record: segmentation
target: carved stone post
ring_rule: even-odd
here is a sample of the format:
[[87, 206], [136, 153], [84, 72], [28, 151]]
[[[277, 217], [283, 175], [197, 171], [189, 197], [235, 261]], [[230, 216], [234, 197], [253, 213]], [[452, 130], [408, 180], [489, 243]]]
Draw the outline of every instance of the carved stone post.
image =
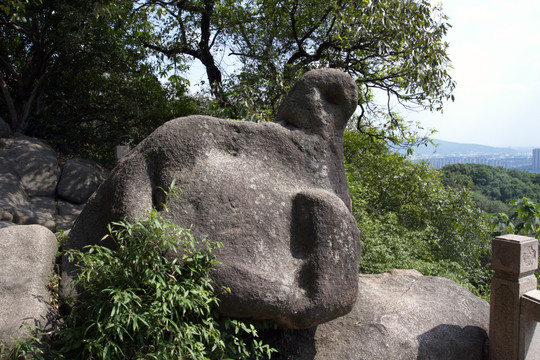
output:
[[540, 320], [540, 291], [536, 290], [532, 290], [524, 294], [521, 299], [520, 333], [520, 347], [519, 360], [536, 360], [540, 359], [540, 326], [537, 324]]
[[492, 266], [495, 271], [491, 285], [490, 318], [489, 335], [490, 339], [489, 352], [490, 360], [513, 360], [519, 358], [520, 351], [520, 299], [522, 295], [531, 290], [536, 290], [537, 282], [534, 273], [538, 266], [538, 243], [537, 239], [516, 235], [505, 235], [492, 239]]

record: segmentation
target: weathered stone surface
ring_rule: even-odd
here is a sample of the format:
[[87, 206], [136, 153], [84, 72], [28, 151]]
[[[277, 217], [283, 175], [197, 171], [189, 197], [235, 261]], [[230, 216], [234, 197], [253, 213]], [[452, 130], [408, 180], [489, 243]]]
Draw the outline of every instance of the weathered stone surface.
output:
[[63, 230], [63, 231], [71, 229], [77, 217], [77, 215], [57, 215], [55, 219], [56, 223], [56, 231], [58, 231]]
[[[16, 170], [17, 166], [14, 162], [13, 154], [10, 150], [2, 149], [0, 152], [0, 221], [5, 221], [20, 224], [34, 224], [38, 223], [38, 215], [33, 212], [33, 203], [26, 193], [19, 174]], [[36, 209], [40, 207], [36, 204], [42, 200], [34, 200]]]
[[86, 160], [73, 158], [68, 160], [62, 169], [60, 180], [58, 184], [57, 193], [59, 197], [76, 204], [84, 204], [97, 188], [103, 181], [103, 176], [94, 164]]
[[441, 360], [484, 360], [487, 349], [487, 332], [489, 320], [489, 304], [452, 281], [443, 278], [423, 276], [415, 270], [395, 270], [384, 274], [359, 276], [359, 294], [357, 303], [349, 314], [309, 330], [296, 330], [286, 334], [289, 346], [282, 351], [282, 358], [293, 358], [299, 360], [323, 360], [332, 359], [355, 360], [385, 360], [389, 359], [418, 360], [436, 359]]
[[50, 213], [41, 211], [35, 211], [30, 208], [24, 207], [12, 207], [10, 210], [10, 214], [12, 217], [11, 221], [16, 224], [23, 225], [38, 224], [46, 227], [50, 230], [54, 230], [56, 225], [53, 217]]
[[13, 206], [24, 206], [28, 207], [30, 204], [29, 199], [23, 188], [18, 175], [8, 155], [8, 152], [4, 150], [0, 150], [0, 209], [7, 210]]
[[0, 229], [0, 342], [10, 342], [14, 339], [28, 337], [28, 328], [20, 326], [25, 323], [31, 326], [39, 326], [46, 327], [51, 319], [52, 310], [49, 304], [49, 295], [47, 287], [54, 263], [57, 250], [57, 241], [55, 235], [47, 229], [38, 225], [31, 225], [27, 226], [11, 226]]
[[535, 273], [538, 267], [538, 239], [519, 235], [507, 234], [492, 239], [492, 266], [495, 271], [491, 281], [490, 316], [490, 347], [490, 360], [521, 359], [540, 359], [539, 344], [540, 331], [536, 331], [537, 323], [540, 318], [540, 311], [536, 311], [540, 300]]
[[0, 139], [0, 221], [9, 222], [20, 225], [37, 224], [45, 226], [51, 230], [69, 229], [84, 206], [88, 198], [105, 178], [104, 171], [91, 161], [79, 159], [68, 160], [60, 178], [60, 168], [54, 152], [49, 146], [37, 139], [26, 137], [18, 137], [6, 139]]
[[[309, 72], [295, 85], [279, 110], [277, 123], [232, 122], [204, 116], [194, 116], [172, 120], [159, 128], [121, 160], [111, 175], [92, 197], [74, 225], [67, 242], [67, 247], [80, 249], [101, 239], [109, 222], [126, 217], [139, 217], [154, 206], [159, 208], [165, 199], [159, 187], [166, 188], [175, 180], [184, 195], [169, 201], [170, 217], [179, 225], [192, 228], [197, 237], [206, 237], [224, 243], [217, 259], [223, 264], [212, 274], [216, 290], [226, 285], [232, 292], [221, 294], [220, 310], [226, 315], [262, 319], [272, 319], [285, 326], [293, 328], [307, 328], [346, 314], [353, 307], [357, 292], [357, 263], [360, 253], [358, 229], [350, 211], [350, 203], [343, 165], [342, 133], [357, 104], [357, 88], [350, 76], [336, 70], [327, 69]], [[63, 285], [68, 286], [72, 265], [65, 260], [63, 264]]]
[[0, 228], [4, 228], [10, 226], [14, 226], [15, 224], [13, 222], [9, 221], [0, 220]]
[[73, 215], [77, 216], [81, 213], [85, 206], [85, 204], [74, 204], [67, 201], [59, 200], [58, 199], [57, 204], [58, 215]]
[[130, 150], [129, 146], [125, 145], [117, 145], [115, 148], [114, 153], [115, 161], [118, 162], [126, 155], [128, 154]]
[[333, 136], [341, 137], [347, 121], [355, 110], [358, 103], [357, 87], [349, 76], [332, 69], [327, 69], [310, 72], [296, 83], [286, 98], [279, 106], [276, 120], [284, 122], [300, 129], [307, 129], [314, 133], [322, 136], [326, 139]]
[[48, 214], [52, 216], [58, 212], [55, 199], [51, 197], [36, 196], [38, 197], [30, 197], [30, 205], [33, 210], [39, 213], [43, 213]]
[[58, 215], [56, 215], [57, 230], [66, 230], [70, 229], [78, 216], [81, 213], [85, 206], [85, 204], [74, 204], [67, 201], [60, 200], [59, 199], [57, 203]]
[[60, 173], [60, 168], [54, 150], [44, 143], [36, 139], [27, 137], [17, 137], [15, 138], [2, 139], [2, 144], [9, 157], [12, 166], [18, 175], [27, 195], [30, 196], [54, 196]]

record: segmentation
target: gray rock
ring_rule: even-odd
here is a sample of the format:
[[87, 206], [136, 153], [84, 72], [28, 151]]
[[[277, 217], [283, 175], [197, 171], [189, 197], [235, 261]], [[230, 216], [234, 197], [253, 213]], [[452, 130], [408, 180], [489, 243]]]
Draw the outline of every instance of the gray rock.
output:
[[391, 272], [378, 275], [359, 275], [359, 294], [357, 303], [349, 314], [310, 330], [291, 331], [287, 334], [290, 344], [289, 348], [284, 350], [283, 358], [292, 358], [300, 360], [323, 360], [332, 359], [355, 360], [385, 360], [389, 359], [418, 360], [478, 360], [485, 359], [487, 348], [487, 332], [489, 320], [489, 304], [452, 281], [443, 278], [423, 276], [415, 270], [395, 270]]
[[114, 152], [115, 162], [118, 163], [124, 156], [128, 154], [130, 150], [129, 146], [125, 145], [117, 145], [114, 150]]
[[16, 170], [19, 166], [12, 160], [13, 152], [9, 150], [0, 150], [0, 221], [8, 221], [17, 224], [39, 224], [45, 226], [51, 230], [54, 230], [56, 225], [54, 219], [56, 212], [56, 205], [53, 197], [47, 197], [39, 196], [30, 198], [27, 194], [24, 187], [19, 174]]
[[14, 216], [15, 214], [14, 221], [15, 223], [23, 225], [37, 224], [45, 227], [52, 231], [55, 231], [56, 223], [53, 215], [47, 212], [35, 211], [28, 211], [23, 208], [22, 211], [15, 211]]
[[30, 196], [47, 196], [54, 197], [56, 188], [60, 174], [60, 168], [54, 150], [41, 141], [33, 138], [25, 137], [15, 137], [17, 138], [2, 139], [2, 144], [11, 162], [12, 166], [18, 175], [27, 195]]
[[71, 229], [73, 225], [77, 218], [77, 215], [58, 215], [55, 217], [56, 227], [56, 231], [65, 231]]
[[[286, 327], [307, 328], [347, 314], [355, 303], [357, 292], [357, 265], [360, 254], [359, 232], [350, 210], [350, 201], [344, 172], [342, 142], [343, 130], [357, 103], [357, 87], [351, 77], [337, 70], [327, 69], [308, 72], [293, 88], [280, 109], [277, 123], [232, 122], [204, 116], [194, 116], [172, 120], [159, 128], [122, 159], [111, 175], [89, 201], [70, 233], [65, 247], [80, 249], [86, 245], [96, 243], [105, 235], [107, 223], [124, 218], [140, 217], [154, 206], [160, 209], [165, 199], [161, 188], [168, 188], [174, 179], [184, 195], [168, 201], [169, 217], [180, 226], [192, 228], [196, 238], [206, 237], [225, 244], [217, 256], [222, 265], [212, 274], [216, 290], [226, 286], [232, 291], [220, 293], [220, 310], [224, 315], [274, 320]], [[69, 282], [73, 266], [64, 258], [62, 283], [66, 292], [70, 291]]]
[[349, 76], [332, 69], [310, 71], [295, 84], [286, 98], [279, 106], [276, 120], [284, 122], [300, 129], [307, 129], [314, 133], [322, 136], [326, 139], [333, 136], [341, 137], [348, 120], [358, 105], [358, 97], [356, 85]]
[[[88, 160], [74, 159], [68, 161], [60, 178], [60, 168], [55, 153], [49, 146], [37, 139], [25, 137], [17, 137], [6, 139], [0, 139], [0, 221], [22, 225], [33, 224], [40, 224], [54, 231], [58, 229], [69, 229], [84, 206], [86, 201], [104, 179], [104, 172], [94, 163]], [[58, 195], [72, 201], [60, 200], [57, 208], [56, 190], [58, 187]]]
[[73, 215], [77, 216], [81, 213], [85, 206], [85, 204], [74, 204], [70, 202], [61, 200], [57, 201], [58, 214], [61, 215]]
[[61, 198], [76, 204], [84, 204], [97, 188], [103, 181], [103, 176], [97, 166], [89, 161], [81, 159], [69, 159], [63, 167], [59, 183], [58, 182], [57, 195]]
[[47, 289], [57, 250], [57, 241], [55, 235], [47, 229], [38, 225], [30, 225], [28, 226], [11, 226], [0, 229], [0, 342], [9, 343], [18, 338], [26, 338], [29, 334], [27, 328], [21, 325], [25, 323], [31, 326], [47, 327], [53, 318], [54, 313], [50, 305], [49, 293]]
[[57, 204], [58, 210], [58, 214], [56, 217], [57, 230], [67, 230], [72, 228], [73, 224], [80, 213], [81, 213], [85, 206], [85, 204], [75, 204], [62, 200], [58, 200]]
[[14, 226], [15, 224], [13, 222], [9, 221], [0, 220], [0, 229], [3, 228], [10, 226]]
[[7, 210], [14, 206], [19, 206], [30, 207], [30, 200], [25, 192], [19, 177], [14, 167], [13, 163], [10, 159], [8, 151], [4, 150], [0, 150], [0, 210]]
[[44, 213], [48, 214], [52, 216], [56, 215], [58, 212], [56, 202], [54, 198], [50, 197], [36, 196], [38, 197], [30, 197], [30, 205], [33, 210], [38, 213]]
[[44, 211], [33, 211], [30, 207], [18, 206], [13, 206], [8, 209], [3, 210], [0, 214], [0, 220], [4, 221], [8, 221], [18, 225], [25, 225], [36, 224], [44, 226], [48, 228], [49, 230], [54, 231], [56, 227], [56, 223], [52, 214], [48, 212]]

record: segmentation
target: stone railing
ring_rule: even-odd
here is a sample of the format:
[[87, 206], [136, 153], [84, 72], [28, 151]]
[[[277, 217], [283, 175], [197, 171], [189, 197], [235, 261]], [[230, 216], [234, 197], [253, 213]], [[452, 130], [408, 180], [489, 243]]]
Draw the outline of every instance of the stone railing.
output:
[[489, 340], [489, 360], [540, 359], [540, 326], [537, 332], [537, 324], [540, 319], [540, 293], [537, 289], [537, 280], [534, 273], [538, 267], [538, 239], [516, 235], [505, 235], [492, 239], [492, 266], [495, 271], [491, 285]]

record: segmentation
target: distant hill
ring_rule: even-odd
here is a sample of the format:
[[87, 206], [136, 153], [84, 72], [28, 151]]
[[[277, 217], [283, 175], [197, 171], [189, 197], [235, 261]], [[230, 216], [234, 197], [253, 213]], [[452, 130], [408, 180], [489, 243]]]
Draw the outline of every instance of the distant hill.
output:
[[427, 146], [421, 146], [417, 148], [414, 148], [414, 155], [427, 155], [427, 156], [436, 154], [439, 155], [478, 155], [501, 154], [501, 153], [510, 154], [528, 153], [532, 152], [532, 148], [522, 148], [498, 147], [494, 147], [476, 144], [468, 144], [452, 142], [435, 139], [433, 141], [437, 146], [435, 147], [430, 144]]
[[531, 173], [527, 171], [512, 170], [499, 167], [488, 166], [483, 164], [450, 164], [443, 167], [441, 171], [443, 184], [455, 188], [466, 188], [470, 189], [477, 204], [481, 209], [488, 213], [496, 213], [503, 212], [508, 214], [510, 209], [509, 202], [512, 200], [527, 197], [536, 202], [540, 202], [540, 174]]

